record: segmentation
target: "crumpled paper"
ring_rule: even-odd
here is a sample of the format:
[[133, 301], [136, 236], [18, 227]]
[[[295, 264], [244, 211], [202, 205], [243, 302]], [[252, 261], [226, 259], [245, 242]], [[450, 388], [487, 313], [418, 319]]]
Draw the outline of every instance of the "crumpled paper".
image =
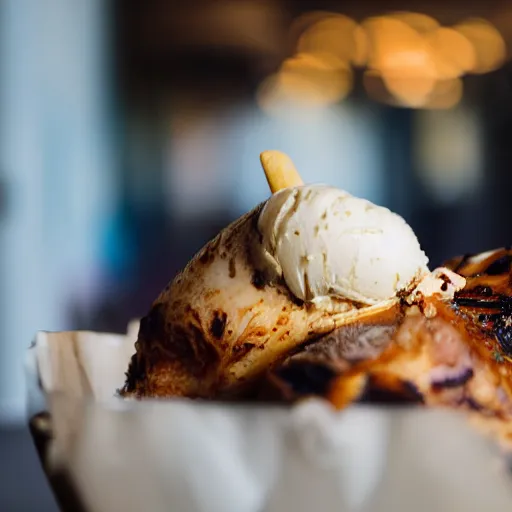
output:
[[31, 414], [44, 409], [50, 413], [53, 439], [45, 462], [48, 477], [55, 471], [66, 471], [86, 510], [93, 512], [185, 511], [190, 512], [401, 512], [502, 511], [512, 506], [512, 480], [497, 449], [489, 440], [470, 428], [462, 415], [445, 411], [394, 409], [355, 406], [339, 413], [320, 400], [311, 400], [294, 407], [239, 405], [222, 405], [181, 400], [136, 402], [115, 397], [116, 388], [122, 385], [137, 332], [137, 322], [130, 324], [127, 336], [86, 332], [39, 333], [27, 357]]

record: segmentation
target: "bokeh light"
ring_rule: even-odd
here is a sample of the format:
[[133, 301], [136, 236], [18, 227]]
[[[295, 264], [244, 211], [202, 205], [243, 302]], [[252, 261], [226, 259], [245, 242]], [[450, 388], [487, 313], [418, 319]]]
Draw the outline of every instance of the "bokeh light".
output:
[[468, 39], [473, 45], [475, 53], [475, 61], [471, 72], [481, 74], [490, 72], [502, 66], [505, 61], [507, 52], [505, 42], [499, 31], [488, 21], [479, 19], [472, 19], [459, 24], [454, 27], [457, 31]]
[[457, 105], [462, 98], [463, 90], [463, 83], [461, 79], [441, 80], [431, 83], [422, 78], [406, 78], [385, 79], [376, 71], [368, 70], [364, 74], [363, 85], [369, 97], [378, 102], [393, 106], [402, 106], [436, 110], [450, 109]]
[[352, 71], [347, 63], [331, 54], [322, 54], [302, 53], [285, 60], [278, 72], [263, 82], [258, 93], [258, 102], [263, 109], [268, 112], [274, 112], [279, 109], [281, 105], [286, 107], [291, 106], [316, 107], [329, 105], [337, 102], [344, 98], [350, 91], [352, 86]]
[[360, 60], [361, 50], [356, 47], [361, 38], [361, 33], [356, 34], [357, 25], [355, 21], [346, 16], [340, 15], [327, 17], [318, 21], [305, 30], [298, 40], [297, 49], [298, 53], [330, 53], [347, 62], [353, 62], [357, 56]]
[[410, 25], [399, 19], [382, 16], [366, 20], [363, 25], [368, 34], [370, 45], [368, 68], [376, 74], [381, 76], [383, 83], [396, 99], [400, 105], [418, 107], [424, 105], [437, 80], [435, 64], [432, 53], [428, 44], [424, 37]]
[[366, 63], [368, 59], [369, 49], [370, 49], [368, 35], [365, 29], [361, 25], [357, 25], [354, 30], [353, 34], [355, 42], [355, 46], [354, 53], [352, 57], [352, 61], [354, 66], [359, 67], [363, 67]]
[[476, 61], [476, 53], [472, 44], [462, 33], [447, 27], [440, 27], [424, 36], [429, 46], [429, 51], [431, 52], [436, 74], [439, 80], [447, 80], [459, 77], [463, 74], [474, 69]]
[[395, 12], [387, 15], [387, 17], [403, 22], [414, 30], [421, 34], [425, 34], [435, 30], [440, 27], [439, 22], [430, 16], [424, 14], [411, 12]]
[[389, 17], [382, 16], [368, 19], [363, 23], [363, 27], [367, 33], [370, 47], [369, 52], [368, 67], [383, 73], [389, 72], [394, 73], [408, 70], [414, 68], [427, 70], [430, 58], [425, 41], [417, 31], [403, 21]]
[[279, 97], [281, 101], [320, 106], [333, 103], [346, 97], [352, 88], [352, 67], [366, 68], [363, 74], [363, 84], [369, 96], [377, 101], [410, 108], [449, 109], [462, 100], [463, 88], [462, 77], [467, 74], [483, 74], [499, 68], [505, 62], [507, 50], [502, 34], [489, 22], [479, 19], [466, 20], [452, 27], [443, 26], [435, 19], [425, 14], [410, 12], [397, 12], [365, 19], [360, 24], [347, 16], [330, 12], [316, 11], [300, 16], [292, 26], [291, 32], [296, 54], [285, 61], [277, 74], [262, 85], [263, 96]]
[[425, 108], [434, 110], [439, 109], [449, 109], [454, 107], [461, 101], [463, 94], [463, 82], [459, 77], [447, 80], [438, 80], [430, 93], [423, 106]]
[[289, 35], [293, 45], [296, 45], [302, 35], [314, 24], [326, 19], [339, 16], [339, 14], [337, 13], [326, 11], [310, 11], [299, 16], [293, 20], [289, 29]]

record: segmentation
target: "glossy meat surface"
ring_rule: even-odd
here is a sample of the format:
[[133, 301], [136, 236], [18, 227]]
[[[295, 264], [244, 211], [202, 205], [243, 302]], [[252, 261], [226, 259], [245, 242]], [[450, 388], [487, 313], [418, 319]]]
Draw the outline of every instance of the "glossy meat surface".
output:
[[377, 323], [367, 329], [348, 327], [340, 329], [288, 359], [282, 367], [269, 374], [263, 396], [268, 399], [293, 401], [314, 395], [326, 397], [335, 407], [342, 408], [355, 401], [382, 401], [457, 408], [471, 412], [473, 418], [485, 428], [495, 432], [506, 443], [512, 442], [512, 300], [511, 271], [512, 251], [503, 249], [484, 254], [453, 259], [445, 265], [468, 279], [464, 289], [456, 293], [453, 301], [441, 301], [433, 298], [423, 305], [423, 311], [416, 307], [403, 309], [403, 316], [397, 316], [392, 324]]

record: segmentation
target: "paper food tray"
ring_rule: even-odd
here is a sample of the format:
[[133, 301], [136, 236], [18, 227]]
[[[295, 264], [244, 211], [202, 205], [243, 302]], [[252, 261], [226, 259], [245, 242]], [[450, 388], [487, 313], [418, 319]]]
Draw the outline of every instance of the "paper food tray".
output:
[[117, 388], [122, 385], [139, 326], [132, 322], [126, 336], [86, 332], [39, 333], [28, 353], [27, 372], [29, 387], [30, 428], [46, 474], [62, 510], [96, 512], [331, 512], [401, 512], [504, 511], [512, 506], [512, 481], [495, 446], [467, 425], [464, 416], [453, 413], [415, 409], [389, 409], [374, 407], [354, 407], [338, 413], [321, 401], [312, 400], [295, 407], [232, 406], [182, 401], [124, 401], [114, 396]]

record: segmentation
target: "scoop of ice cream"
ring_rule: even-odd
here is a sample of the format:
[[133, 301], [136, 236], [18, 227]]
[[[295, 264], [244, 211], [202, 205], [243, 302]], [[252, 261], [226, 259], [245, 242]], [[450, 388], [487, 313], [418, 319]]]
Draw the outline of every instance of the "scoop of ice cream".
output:
[[291, 292], [297, 297], [306, 301], [318, 301], [327, 297], [338, 296], [370, 305], [392, 298], [401, 290], [407, 289], [418, 282], [421, 277], [428, 273], [428, 259], [422, 250], [413, 231], [403, 218], [387, 209], [333, 187], [322, 185], [309, 185], [285, 189], [273, 195], [264, 206], [258, 221], [258, 229], [261, 235], [266, 264], [283, 277]]

